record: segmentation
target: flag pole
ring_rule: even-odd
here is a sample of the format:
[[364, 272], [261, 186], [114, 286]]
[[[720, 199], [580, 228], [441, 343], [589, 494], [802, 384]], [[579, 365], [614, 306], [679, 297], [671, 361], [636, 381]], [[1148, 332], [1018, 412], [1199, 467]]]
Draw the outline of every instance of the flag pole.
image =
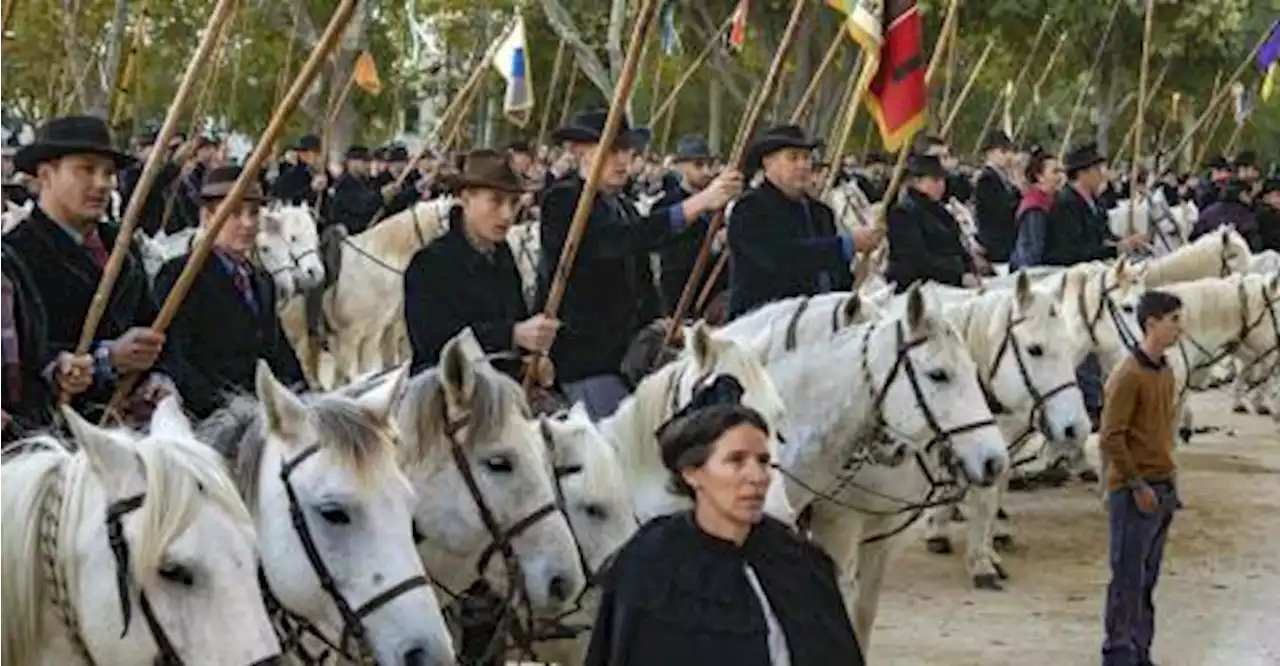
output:
[[562, 37], [559, 41], [553, 66], [552, 74], [543, 105], [543, 110], [535, 143], [535, 155], [537, 149], [541, 147], [544, 142], [551, 112], [551, 99], [556, 90], [556, 86], [559, 84], [564, 55], [566, 50], [566, 42]]
[[1141, 164], [1141, 145], [1145, 123], [1144, 119], [1148, 98], [1149, 61], [1154, 9], [1154, 0], [1145, 0], [1144, 30], [1141, 54], [1138, 98], [1134, 124], [1133, 157], [1129, 178], [1129, 194], [1130, 204], [1127, 219], [1127, 233], [1132, 236], [1136, 227], [1136, 214], [1137, 208], [1135, 197]]
[[673, 110], [678, 96], [685, 86], [710, 55], [723, 36], [730, 28], [733, 22], [732, 13], [721, 25], [717, 32], [707, 42], [703, 49], [694, 60], [684, 71], [666, 96], [651, 117], [650, 125], [656, 124], [658, 118]]
[[990, 38], [978, 60], [971, 70], [968, 79], [948, 111], [946, 119], [940, 131], [940, 136], [945, 140], [949, 135], [958, 116], [959, 111], [975, 84], [978, 76], [984, 67], [995, 45], [995, 38]]
[[843, 21], [841, 21], [831, 42], [817, 70], [802, 95], [790, 118], [790, 124], [799, 124], [805, 115], [809, 105], [815, 97], [820, 83], [840, 50], [840, 46], [849, 38]]
[[1073, 133], [1077, 119], [1083, 108], [1085, 99], [1092, 85], [1093, 80], [1100, 67], [1101, 61], [1109, 43], [1109, 37], [1118, 18], [1119, 12], [1125, 0], [1116, 0], [1111, 14], [1100, 42], [1097, 48], [1090, 68], [1087, 73], [1085, 82], [1081, 87], [1068, 118], [1068, 122], [1057, 156], [1058, 162], [1062, 161], [1069, 146], [1069, 142]]

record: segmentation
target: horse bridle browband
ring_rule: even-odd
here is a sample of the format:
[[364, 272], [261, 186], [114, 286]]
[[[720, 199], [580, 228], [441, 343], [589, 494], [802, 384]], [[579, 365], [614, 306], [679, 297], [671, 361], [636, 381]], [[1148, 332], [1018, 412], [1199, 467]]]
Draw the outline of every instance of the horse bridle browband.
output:
[[[372, 662], [372, 650], [368, 643], [363, 620], [396, 598], [417, 588], [430, 585], [424, 575], [412, 576], [386, 589], [354, 610], [342, 593], [318, 550], [290, 477], [297, 468], [321, 449], [320, 444], [314, 444], [281, 466], [279, 477], [287, 495], [291, 523], [321, 587], [334, 603], [344, 624], [339, 642], [333, 642], [309, 620], [287, 609], [272, 592], [263, 569], [259, 568], [259, 580], [268, 613], [276, 622], [283, 648], [308, 664], [319, 663], [328, 658], [330, 650], [355, 663]], [[315, 638], [326, 646], [319, 654], [310, 654], [302, 643], [305, 634]], [[357, 646], [354, 654], [347, 649], [353, 640]]]
[[1077, 291], [1077, 309], [1086, 324], [1086, 330], [1095, 349], [1102, 346], [1095, 330], [1104, 314], [1108, 315], [1115, 326], [1121, 342], [1131, 352], [1138, 344], [1138, 339], [1126, 324], [1111, 294], [1120, 288], [1120, 284], [1108, 285], [1106, 278], [1106, 271], [1101, 271], [1099, 275], [1099, 302], [1097, 308], [1091, 316], [1085, 314], [1088, 308], [1085, 299], [1085, 291], [1083, 287]]

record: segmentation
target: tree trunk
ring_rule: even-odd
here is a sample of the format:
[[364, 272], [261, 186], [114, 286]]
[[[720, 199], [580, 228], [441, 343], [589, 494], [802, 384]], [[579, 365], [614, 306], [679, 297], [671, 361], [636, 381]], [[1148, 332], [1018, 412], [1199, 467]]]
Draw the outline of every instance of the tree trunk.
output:
[[723, 120], [723, 97], [720, 77], [712, 76], [708, 78], [708, 98], [709, 120], [708, 144], [712, 154], [721, 155], [721, 143]]
[[[112, 91], [117, 87], [120, 70], [120, 63], [122, 52], [122, 47], [128, 22], [129, 0], [115, 0], [111, 30], [107, 47], [107, 55], [103, 64], [101, 73], [102, 87], [106, 94], [103, 101], [105, 106], [109, 106]], [[110, 109], [105, 107], [101, 112], [104, 117], [109, 117]]]

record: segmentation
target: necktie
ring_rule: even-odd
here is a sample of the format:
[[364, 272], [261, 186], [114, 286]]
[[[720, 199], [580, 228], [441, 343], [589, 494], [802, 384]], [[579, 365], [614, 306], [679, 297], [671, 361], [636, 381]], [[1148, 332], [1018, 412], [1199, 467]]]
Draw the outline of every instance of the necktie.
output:
[[109, 259], [109, 254], [96, 228], [83, 236], [83, 246], [90, 254], [92, 260], [99, 269], [104, 269]]
[[248, 270], [242, 263], [235, 263], [232, 276], [234, 285], [239, 292], [243, 300], [256, 312], [257, 310], [256, 301], [252, 287]]

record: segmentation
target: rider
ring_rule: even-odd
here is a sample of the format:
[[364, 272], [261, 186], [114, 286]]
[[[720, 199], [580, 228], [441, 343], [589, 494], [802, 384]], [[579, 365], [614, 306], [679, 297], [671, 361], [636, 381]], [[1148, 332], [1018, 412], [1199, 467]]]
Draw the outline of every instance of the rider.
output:
[[312, 133], [301, 137], [292, 148], [296, 160], [290, 165], [282, 168], [274, 184], [271, 197], [296, 205], [309, 204], [313, 210], [318, 210], [321, 196], [329, 187], [329, 178], [328, 171], [325, 167], [325, 156], [321, 155], [322, 148], [320, 138]]
[[[660, 265], [660, 284], [664, 313], [670, 315], [674, 311], [691, 271], [710, 221], [708, 215], [700, 215], [698, 219], [659, 251]], [[674, 162], [678, 178], [664, 182], [662, 196], [654, 205], [659, 208], [680, 203], [706, 188], [712, 181], [714, 174], [713, 168], [715, 159], [704, 138], [696, 136], [685, 136], [678, 142]], [[705, 272], [693, 295], [699, 294], [708, 276]], [[724, 276], [718, 279], [717, 292], [724, 288]]]
[[907, 159], [905, 187], [901, 197], [888, 211], [888, 225], [889, 256], [885, 279], [896, 283], [899, 294], [916, 282], [929, 280], [952, 286], [977, 287], [979, 282], [973, 258], [967, 250], [961, 237], [962, 232], [958, 223], [942, 204], [946, 189], [948, 172], [938, 157], [927, 155], [912, 155]]
[[[450, 210], [448, 232], [415, 254], [404, 274], [405, 321], [413, 354], [412, 367], [413, 373], [437, 364], [443, 346], [465, 328], [470, 327], [486, 353], [524, 351], [546, 354], [554, 341], [558, 323], [540, 313], [530, 316], [523, 294], [521, 278], [506, 236], [517, 218], [520, 198], [528, 190], [522, 178], [510, 167], [503, 152], [484, 149], [468, 154], [462, 172], [450, 180], [460, 202]], [[496, 367], [519, 380], [521, 364], [518, 359], [494, 359]]]
[[1012, 252], [1016, 235], [1015, 210], [1018, 206], [1019, 192], [1008, 175], [1014, 153], [1013, 141], [1002, 131], [997, 129], [990, 132], [984, 141], [983, 148], [986, 162], [977, 180], [975, 187], [976, 214], [979, 240], [989, 261], [1000, 263], [1008, 262]]
[[[255, 178], [214, 240], [214, 254], [205, 261], [170, 327], [168, 336], [176, 345], [184, 407], [198, 418], [204, 418], [226, 403], [229, 394], [254, 392], [257, 359], [265, 359], [276, 377], [288, 385], [304, 381], [302, 372], [293, 349], [280, 326], [271, 276], [251, 262], [260, 223], [258, 209], [264, 198]], [[238, 166], [217, 167], [207, 175], [201, 190], [200, 225], [207, 230], [214, 214], [242, 172]], [[190, 256], [184, 254], [166, 263], [155, 278], [157, 295], [170, 293]]]
[[[5, 236], [6, 262], [19, 262], [30, 278], [33, 293], [44, 306], [46, 333], [38, 347], [46, 350], [34, 364], [22, 362], [23, 389], [40, 393], [31, 399], [49, 407], [59, 391], [71, 398], [70, 405], [87, 418], [98, 420], [123, 374], [143, 373], [143, 380], [131, 396], [130, 412], [144, 419], [160, 399], [177, 391], [166, 372], [165, 336], [148, 328], [158, 314], [149, 281], [136, 251], [128, 253], [113, 288], [108, 306], [94, 334], [90, 354], [76, 356], [72, 354], [119, 228], [99, 222], [107, 207], [117, 171], [133, 162], [133, 158], [114, 149], [106, 122], [93, 116], [69, 116], [52, 119], [38, 129], [35, 141], [15, 154], [15, 168], [36, 177], [40, 184], [40, 198], [29, 219]], [[39, 410], [45, 418], [51, 409]]]

